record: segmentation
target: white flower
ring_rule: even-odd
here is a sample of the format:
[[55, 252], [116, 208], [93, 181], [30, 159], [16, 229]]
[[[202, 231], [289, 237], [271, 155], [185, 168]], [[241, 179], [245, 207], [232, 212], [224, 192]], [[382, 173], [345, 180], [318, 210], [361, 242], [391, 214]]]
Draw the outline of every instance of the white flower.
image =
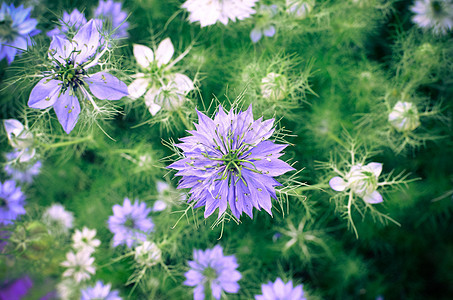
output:
[[219, 21], [225, 25], [230, 21], [242, 20], [251, 16], [255, 11], [253, 8], [255, 4], [258, 0], [188, 0], [181, 6], [189, 11], [189, 22], [195, 22], [199, 21], [201, 27], [212, 25]]
[[453, 25], [453, 0], [419, 0], [414, 3], [416, 4], [410, 8], [415, 14], [412, 19], [414, 23], [415, 23], [422, 28], [427, 29], [432, 29], [435, 34], [446, 34], [446, 32], [452, 29]]
[[73, 243], [73, 248], [78, 251], [82, 251], [85, 250], [91, 253], [95, 251], [95, 248], [99, 246], [101, 242], [97, 239], [95, 239], [96, 234], [96, 230], [94, 229], [91, 230], [86, 227], [83, 227], [82, 231], [78, 230], [76, 230], [72, 237]]
[[135, 250], [135, 260], [141, 265], [145, 266], [150, 267], [158, 263], [161, 259], [161, 251], [158, 247], [154, 242], [146, 241], [144, 241], [141, 245], [136, 247]]
[[12, 147], [17, 149], [19, 153], [18, 156], [19, 162], [26, 162], [30, 160], [34, 157], [36, 149], [32, 148], [34, 139], [32, 133], [27, 130], [21, 122], [15, 119], [4, 119], [4, 125], [7, 136], [9, 142]]
[[303, 19], [307, 17], [308, 15], [312, 10], [315, 4], [315, 0], [286, 0], [287, 13], [294, 16], [299, 19]]
[[56, 287], [58, 298], [59, 299], [63, 300], [67, 300], [78, 299], [77, 295], [79, 291], [77, 283], [76, 283], [71, 279], [65, 279], [57, 284]]
[[136, 78], [128, 87], [129, 95], [132, 99], [137, 99], [145, 94], [145, 103], [153, 116], [163, 107], [170, 110], [177, 108], [184, 102], [186, 95], [195, 88], [192, 80], [185, 75], [178, 73], [171, 74], [166, 74], [171, 67], [183, 57], [179, 57], [171, 63], [169, 63], [174, 53], [174, 47], [170, 39], [166, 37], [158, 46], [154, 53], [149, 47], [142, 45], [134, 44], [133, 52], [137, 62], [145, 73], [138, 73], [133, 76]]
[[287, 80], [286, 76], [279, 74], [271, 72], [265, 76], [267, 77], [262, 78], [261, 83], [261, 92], [264, 98], [269, 99], [277, 100], [281, 100], [285, 98], [287, 91]]
[[352, 166], [348, 174], [343, 178], [337, 176], [332, 178], [329, 182], [331, 188], [336, 191], [344, 191], [348, 189], [368, 203], [373, 204], [379, 203], [383, 201], [381, 194], [377, 192], [378, 184], [378, 178], [382, 170], [382, 164], [373, 162], [366, 165], [359, 164]]
[[70, 277], [74, 279], [78, 284], [82, 281], [90, 279], [91, 275], [95, 274], [95, 268], [93, 265], [95, 259], [91, 256], [91, 252], [84, 250], [76, 252], [75, 255], [72, 251], [67, 253], [66, 256], [67, 260], [60, 264], [68, 269], [63, 273], [63, 277]]
[[44, 212], [43, 217], [44, 222], [52, 228], [48, 230], [67, 233], [69, 229], [73, 228], [73, 222], [74, 218], [72, 213], [65, 210], [64, 206], [60, 204], [53, 204]]
[[408, 102], [404, 102], [398, 101], [388, 116], [388, 120], [390, 123], [396, 130], [401, 132], [406, 131], [411, 131], [417, 128], [420, 124], [418, 111], [416, 106], [412, 103]]

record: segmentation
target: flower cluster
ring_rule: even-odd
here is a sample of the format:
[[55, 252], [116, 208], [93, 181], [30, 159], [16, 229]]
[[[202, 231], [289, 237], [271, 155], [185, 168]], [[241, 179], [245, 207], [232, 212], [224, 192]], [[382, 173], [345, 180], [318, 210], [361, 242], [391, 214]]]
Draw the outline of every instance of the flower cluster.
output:
[[12, 63], [19, 50], [26, 51], [31, 41], [30, 38], [38, 34], [40, 31], [36, 29], [37, 21], [36, 19], [30, 18], [32, 7], [26, 8], [22, 5], [21, 5], [16, 8], [13, 4], [7, 5], [6, 3], [2, 2], [0, 9], [0, 60], [6, 58], [8, 65]]
[[[33, 89], [31, 92], [28, 103], [31, 108], [44, 109], [53, 106], [58, 119], [66, 133], [70, 133], [77, 123], [81, 110], [79, 99], [88, 99], [96, 109], [97, 107], [92, 97], [85, 87], [89, 86], [91, 92], [96, 98], [110, 100], [118, 100], [128, 95], [127, 86], [117, 78], [106, 72], [101, 71], [94, 74], [88, 74], [88, 70], [98, 64], [100, 58], [107, 50], [107, 45], [101, 45], [101, 36], [94, 20], [90, 21], [80, 28], [80, 29], [71, 41], [59, 36], [53, 36], [48, 55], [52, 62], [53, 68], [42, 75], [43, 77]], [[99, 50], [103, 47], [102, 51]]]
[[274, 119], [264, 121], [260, 118], [254, 121], [251, 105], [246, 111], [237, 113], [232, 110], [227, 114], [221, 106], [213, 120], [198, 111], [199, 122], [196, 126], [196, 130], [188, 131], [193, 135], [181, 139], [182, 143], [176, 145], [183, 151], [183, 158], [167, 167], [178, 170], [177, 176], [182, 176], [178, 188], [190, 188], [190, 195], [189, 202], [196, 201], [195, 207], [206, 206], [204, 216], [208, 217], [219, 207], [219, 217], [226, 212], [228, 206], [235, 217], [239, 219], [243, 211], [253, 219], [253, 206], [259, 210], [262, 208], [272, 215], [271, 209], [272, 205], [271, 198], [277, 199], [274, 187], [281, 185], [274, 177], [295, 169], [279, 158], [287, 145], [279, 145], [269, 140], [273, 133]]
[[136, 99], [144, 95], [145, 103], [150, 113], [154, 116], [163, 108], [167, 110], [174, 110], [178, 108], [183, 104], [188, 93], [194, 89], [194, 85], [192, 80], [184, 74], [171, 72], [171, 68], [185, 55], [179, 57], [170, 63], [172, 57], [174, 53], [174, 47], [170, 39], [166, 38], [160, 43], [155, 51], [146, 46], [142, 45], [134, 44], [133, 50], [134, 56], [142, 72], [138, 73], [134, 75], [135, 79], [128, 87], [129, 94], [132, 99]]
[[188, 0], [181, 6], [189, 11], [189, 22], [200, 22], [200, 26], [203, 27], [215, 24], [218, 20], [225, 25], [227, 25], [229, 20], [233, 21], [246, 19], [255, 13], [254, 6], [258, 0]]
[[237, 271], [238, 265], [234, 255], [228, 256], [224, 256], [222, 247], [218, 244], [214, 248], [203, 251], [198, 249], [194, 250], [193, 255], [194, 260], [188, 262], [191, 269], [185, 273], [186, 280], [184, 281], [184, 285], [191, 286], [195, 286], [194, 293], [194, 300], [204, 300], [206, 293], [205, 288], [211, 288], [212, 296], [217, 300], [221, 298], [222, 291], [230, 293], [237, 293], [240, 287], [237, 282], [242, 278], [241, 273]]
[[119, 204], [113, 206], [113, 211], [114, 215], [109, 217], [108, 224], [110, 231], [114, 234], [113, 241], [113, 246], [115, 247], [124, 243], [129, 248], [141, 241], [146, 241], [148, 236], [154, 229], [154, 224], [148, 215], [152, 209], [147, 208], [146, 203], [140, 203], [137, 199], [133, 205], [127, 197], [124, 200], [123, 206], [117, 205]]

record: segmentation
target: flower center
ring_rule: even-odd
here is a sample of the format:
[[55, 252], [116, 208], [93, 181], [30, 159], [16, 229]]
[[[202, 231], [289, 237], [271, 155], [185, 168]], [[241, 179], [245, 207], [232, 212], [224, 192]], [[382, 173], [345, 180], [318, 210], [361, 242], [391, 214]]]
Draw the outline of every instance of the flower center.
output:
[[226, 170], [239, 174], [241, 173], [242, 167], [240, 163], [241, 161], [239, 158], [239, 152], [237, 148], [236, 150], [232, 150], [223, 156], [222, 159], [225, 162]]
[[12, 20], [9, 18], [6, 19], [0, 22], [0, 37], [2, 40], [11, 41], [13, 40], [15, 35], [17, 34], [13, 28], [12, 27]]
[[205, 278], [209, 280], [213, 280], [217, 278], [217, 273], [215, 269], [211, 267], [206, 267], [208, 268], [204, 269], [203, 274], [205, 277]]
[[127, 217], [126, 222], [125, 220], [124, 226], [131, 229], [135, 229], [135, 220], [131, 217]]
[[442, 11], [442, 6], [440, 2], [438, 1], [432, 1], [431, 4], [432, 9], [435, 14], [440, 14]]
[[75, 92], [78, 86], [84, 86], [83, 78], [87, 74], [85, 70], [80, 66], [75, 67], [73, 62], [69, 58], [65, 65], [61, 64], [56, 66], [56, 72], [55, 79], [63, 81], [62, 90], [63, 94], [68, 88], [72, 88]]

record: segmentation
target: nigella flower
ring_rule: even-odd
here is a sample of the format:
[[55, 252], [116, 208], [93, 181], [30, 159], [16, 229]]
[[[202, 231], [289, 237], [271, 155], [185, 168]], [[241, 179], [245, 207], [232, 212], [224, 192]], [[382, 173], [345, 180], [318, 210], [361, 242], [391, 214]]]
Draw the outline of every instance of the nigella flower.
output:
[[355, 194], [360, 197], [366, 202], [372, 204], [383, 202], [382, 195], [377, 191], [378, 185], [378, 178], [382, 170], [382, 164], [373, 162], [366, 165], [359, 164], [353, 165], [348, 173], [343, 177], [335, 176], [329, 182], [329, 184], [333, 190], [340, 191], [351, 190]]
[[21, 190], [21, 188], [16, 186], [15, 182], [12, 180], [6, 180], [4, 183], [0, 181], [0, 224], [6, 225], [11, 224], [16, 220], [18, 216], [26, 213], [24, 208], [25, 202], [25, 196]]
[[148, 215], [151, 210], [147, 208], [145, 203], [140, 203], [137, 199], [133, 205], [132, 205], [129, 199], [125, 197], [123, 206], [117, 205], [112, 206], [114, 215], [109, 217], [108, 224], [110, 231], [114, 234], [113, 241], [113, 246], [115, 247], [121, 244], [126, 244], [130, 249], [132, 245], [141, 241], [146, 241], [147, 235], [153, 231], [154, 225], [151, 219]]
[[153, 242], [148, 241], [144, 241], [143, 243], [135, 248], [135, 259], [138, 264], [142, 266], [151, 267], [157, 264], [161, 259], [162, 254], [161, 251], [157, 245]]
[[95, 18], [103, 20], [106, 25], [106, 29], [114, 30], [112, 37], [115, 39], [123, 38], [127, 38], [128, 36], [127, 30], [130, 24], [126, 21], [128, 14], [121, 10], [122, 6], [121, 2], [115, 2], [112, 0], [99, 0], [99, 4], [94, 13]]
[[253, 43], [257, 43], [261, 39], [263, 35], [269, 37], [275, 36], [276, 30], [275, 26], [272, 24], [271, 19], [273, 17], [277, 14], [278, 10], [277, 5], [261, 5], [257, 15], [257, 20], [256, 24], [254, 28], [250, 33], [250, 37]]
[[95, 259], [91, 256], [91, 252], [86, 250], [82, 250], [75, 253], [69, 251], [66, 255], [66, 261], [62, 262], [61, 266], [68, 268], [62, 274], [63, 277], [69, 277], [73, 279], [78, 283], [90, 279], [91, 275], [95, 274], [95, 268], [93, 265]]
[[99, 99], [114, 100], [118, 100], [128, 95], [127, 86], [117, 78], [103, 71], [92, 74], [87, 73], [88, 69], [98, 64], [98, 60], [108, 49], [104, 46], [102, 51], [98, 53], [100, 47], [101, 37], [94, 20], [91, 20], [81, 28], [71, 41], [59, 36], [54, 36], [50, 45], [49, 52], [49, 57], [52, 61], [54, 66], [52, 70], [43, 74], [44, 78], [40, 80], [31, 92], [28, 103], [31, 108], [44, 109], [53, 106], [58, 119], [66, 133], [70, 133], [76, 124], [81, 110], [79, 100], [86, 98], [98, 109], [91, 95], [87, 90], [88, 85], [92, 94]]
[[8, 162], [5, 166], [4, 169], [7, 175], [11, 177], [14, 181], [23, 183], [27, 183], [29, 184], [33, 181], [33, 177], [39, 174], [42, 165], [41, 161], [37, 161], [33, 163], [21, 163], [18, 161], [21, 151], [14, 151], [6, 154], [6, 158]]
[[189, 202], [196, 201], [195, 207], [206, 206], [204, 216], [208, 217], [219, 207], [219, 218], [229, 206], [233, 215], [239, 219], [243, 211], [253, 219], [253, 206], [259, 210], [262, 208], [272, 215], [271, 210], [272, 206], [271, 198], [277, 199], [274, 187], [281, 185], [273, 178], [295, 169], [279, 158], [287, 145], [280, 145], [268, 140], [273, 134], [274, 119], [263, 121], [261, 117], [257, 120], [253, 120], [252, 107], [250, 106], [247, 111], [237, 113], [231, 110], [227, 115], [221, 106], [213, 120], [197, 110], [199, 121], [195, 130], [189, 131], [192, 135], [181, 139], [182, 143], [176, 145], [183, 150], [183, 158], [167, 167], [180, 171], [175, 176], [182, 176], [178, 188], [191, 188]]
[[22, 163], [30, 161], [34, 157], [36, 152], [34, 148], [32, 147], [34, 143], [34, 138], [32, 133], [19, 121], [15, 119], [8, 119], [4, 121], [4, 125], [8, 140], [11, 146], [17, 150], [18, 161]]
[[294, 16], [299, 19], [303, 19], [307, 17], [308, 15], [312, 10], [315, 4], [315, 0], [286, 0], [287, 13]]
[[427, 29], [432, 29], [433, 32], [437, 34], [445, 34], [452, 29], [453, 25], [453, 0], [417, 0], [411, 9], [415, 14], [412, 19], [414, 23], [415, 23], [422, 28]]
[[278, 73], [271, 72], [266, 75], [266, 77], [262, 78], [260, 87], [263, 98], [267, 99], [280, 100], [284, 99], [288, 92], [288, 81], [286, 76]]
[[169, 206], [176, 203], [183, 202], [186, 200], [186, 195], [175, 190], [172, 186], [165, 182], [161, 181], [156, 181], [156, 188], [158, 193], [157, 200], [154, 202], [152, 210], [154, 212], [159, 212], [165, 210]]
[[43, 222], [49, 226], [49, 231], [57, 233], [66, 233], [73, 227], [73, 223], [74, 217], [72, 212], [66, 211], [63, 205], [57, 203], [53, 203], [50, 207], [46, 209], [42, 216]]
[[238, 265], [234, 255], [228, 256], [224, 256], [222, 247], [218, 244], [214, 248], [205, 250], [205, 251], [195, 249], [193, 253], [194, 260], [188, 262], [191, 269], [187, 272], [185, 274], [186, 279], [183, 284], [189, 286], [195, 286], [194, 293], [194, 300], [204, 300], [206, 293], [205, 288], [211, 288], [212, 296], [217, 300], [221, 298], [222, 291], [230, 293], [237, 293], [240, 287], [237, 282], [242, 278], [241, 273], [237, 271]]
[[83, 13], [80, 13], [78, 9], [74, 9], [69, 15], [66, 11], [63, 13], [63, 17], [60, 21], [58, 26], [46, 33], [50, 37], [56, 35], [60, 35], [63, 39], [67, 33], [72, 32], [77, 32], [81, 27], [87, 23], [87, 21]]
[[119, 295], [118, 291], [115, 290], [111, 291], [111, 284], [106, 284], [106, 285], [101, 281], [97, 281], [94, 287], [89, 287], [81, 291], [82, 297], [81, 295], [81, 300], [100, 300], [98, 299], [107, 300], [120, 300], [122, 299]]
[[82, 231], [78, 230], [76, 230], [72, 237], [73, 243], [73, 248], [78, 251], [81, 251], [94, 252], [95, 250], [101, 243], [98, 239], [95, 238], [96, 234], [96, 230], [94, 229], [91, 230], [86, 227], [83, 227]]
[[262, 295], [255, 295], [255, 300], [298, 300], [305, 300], [303, 289], [302, 285], [298, 285], [294, 288], [291, 280], [285, 284], [281, 278], [277, 278], [275, 282], [271, 282], [262, 285]]
[[19, 49], [23, 50], [27, 50], [27, 46], [31, 43], [29, 38], [39, 33], [40, 31], [36, 29], [37, 21], [36, 19], [30, 18], [32, 7], [25, 8], [21, 5], [16, 8], [13, 4], [8, 5], [3, 2], [0, 8], [0, 60], [6, 57], [8, 64], [12, 63]]
[[129, 85], [128, 90], [131, 98], [136, 99], [144, 95], [146, 105], [153, 116], [163, 107], [168, 110], [173, 110], [181, 106], [184, 102], [186, 95], [195, 88], [191, 79], [185, 75], [180, 73], [170, 73], [170, 69], [185, 55], [179, 57], [170, 63], [172, 57], [174, 53], [174, 47], [170, 39], [166, 37], [158, 46], [154, 53], [149, 47], [142, 45], [134, 44], [133, 49], [134, 56], [138, 64], [144, 72], [133, 75], [136, 79]]
[[417, 128], [420, 124], [419, 116], [417, 108], [414, 104], [410, 102], [406, 102], [398, 101], [390, 113], [388, 117], [390, 124], [398, 131], [402, 132], [407, 131], [411, 131]]
[[251, 16], [255, 11], [253, 8], [255, 4], [259, 0], [188, 0], [181, 6], [189, 11], [189, 22], [195, 22], [199, 21], [201, 27], [212, 25], [219, 21], [225, 25], [230, 21], [242, 20]]

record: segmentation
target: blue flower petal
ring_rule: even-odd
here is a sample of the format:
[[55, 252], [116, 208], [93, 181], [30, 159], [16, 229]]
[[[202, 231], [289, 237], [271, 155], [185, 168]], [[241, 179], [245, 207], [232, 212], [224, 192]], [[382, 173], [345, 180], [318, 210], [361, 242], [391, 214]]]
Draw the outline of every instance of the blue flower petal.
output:
[[60, 96], [54, 105], [54, 109], [58, 119], [64, 130], [68, 135], [72, 131], [78, 121], [78, 117], [80, 113], [80, 105], [78, 100], [76, 97], [69, 94], [69, 89], [64, 94], [60, 95]]
[[95, 97], [99, 99], [112, 100], [118, 100], [128, 95], [128, 90], [127, 85], [114, 76], [104, 72], [98, 72], [85, 79], [85, 81], [89, 86], [91, 91]]

